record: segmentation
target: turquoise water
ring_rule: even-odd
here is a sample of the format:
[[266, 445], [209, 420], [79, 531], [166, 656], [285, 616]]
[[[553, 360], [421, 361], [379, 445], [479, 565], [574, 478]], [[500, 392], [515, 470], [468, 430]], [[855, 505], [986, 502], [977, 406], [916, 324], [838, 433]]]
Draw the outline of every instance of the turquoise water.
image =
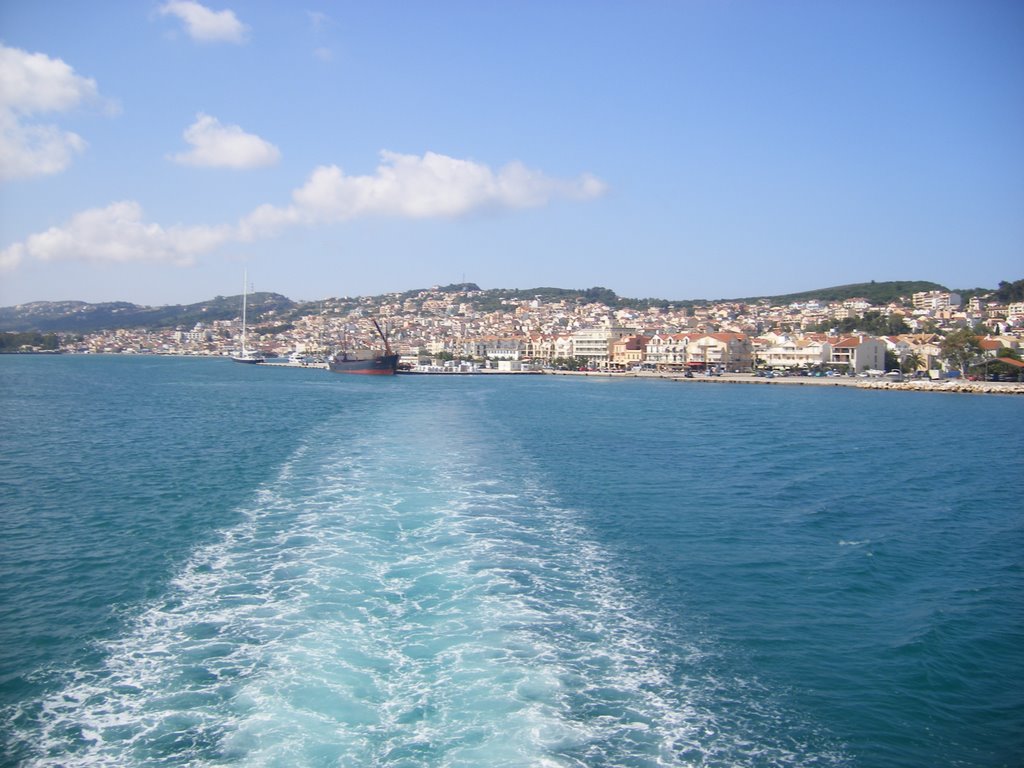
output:
[[192, 359], [0, 356], [0, 717], [5, 765], [509, 766], [1020, 766], [1024, 758], [1024, 398], [552, 377], [405, 377], [383, 380]]

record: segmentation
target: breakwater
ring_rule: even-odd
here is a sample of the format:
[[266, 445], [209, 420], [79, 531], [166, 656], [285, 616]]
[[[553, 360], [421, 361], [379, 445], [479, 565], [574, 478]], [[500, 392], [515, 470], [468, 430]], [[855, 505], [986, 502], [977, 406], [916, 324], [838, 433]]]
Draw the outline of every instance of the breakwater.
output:
[[1016, 382], [977, 382], [958, 380], [950, 380], [939, 382], [911, 381], [900, 382], [870, 381], [859, 383], [858, 387], [868, 389], [875, 389], [976, 394], [1024, 394], [1024, 383]]
[[978, 382], [955, 379], [936, 381], [921, 379], [902, 381], [891, 381], [883, 379], [839, 376], [829, 377], [795, 376], [778, 376], [771, 378], [758, 377], [750, 374], [735, 373], [709, 377], [700, 375], [690, 378], [674, 373], [635, 372], [547, 371], [548, 374], [570, 376], [592, 376], [618, 378], [665, 379], [691, 384], [743, 384], [762, 385], [851, 387], [863, 389], [974, 394], [1024, 394], [1024, 382]]

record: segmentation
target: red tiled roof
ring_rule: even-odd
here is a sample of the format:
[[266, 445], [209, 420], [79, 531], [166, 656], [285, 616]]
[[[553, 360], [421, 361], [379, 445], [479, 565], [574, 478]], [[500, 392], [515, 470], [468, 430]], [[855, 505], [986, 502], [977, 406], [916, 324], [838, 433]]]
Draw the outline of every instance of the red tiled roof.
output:
[[732, 332], [723, 332], [719, 333], [713, 333], [708, 335], [721, 341], [742, 341], [747, 337], [743, 334]]

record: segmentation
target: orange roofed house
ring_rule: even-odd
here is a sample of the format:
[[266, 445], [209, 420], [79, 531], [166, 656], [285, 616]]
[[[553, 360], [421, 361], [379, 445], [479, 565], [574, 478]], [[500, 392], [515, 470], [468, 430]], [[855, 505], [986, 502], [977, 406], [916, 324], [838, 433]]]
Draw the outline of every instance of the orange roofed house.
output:
[[640, 365], [645, 361], [645, 352], [651, 337], [638, 334], [632, 334], [612, 341], [610, 363], [612, 368], [623, 370], [627, 370]]

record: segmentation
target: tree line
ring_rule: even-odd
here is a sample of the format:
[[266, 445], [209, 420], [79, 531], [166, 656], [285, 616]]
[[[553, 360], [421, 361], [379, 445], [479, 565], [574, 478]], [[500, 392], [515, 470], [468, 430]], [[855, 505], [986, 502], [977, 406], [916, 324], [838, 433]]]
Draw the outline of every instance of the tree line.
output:
[[55, 333], [44, 334], [39, 332], [21, 332], [19, 333], [0, 333], [0, 353], [9, 353], [29, 350], [34, 351], [57, 351], [60, 347], [60, 339]]

